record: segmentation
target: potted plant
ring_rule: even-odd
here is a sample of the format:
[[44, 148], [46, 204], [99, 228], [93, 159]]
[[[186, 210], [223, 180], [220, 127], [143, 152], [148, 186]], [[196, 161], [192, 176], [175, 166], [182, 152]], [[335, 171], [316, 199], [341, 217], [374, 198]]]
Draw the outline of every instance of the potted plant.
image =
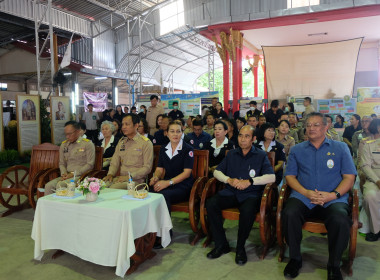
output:
[[84, 195], [86, 195], [86, 200], [89, 201], [96, 201], [99, 194], [100, 194], [100, 190], [104, 189], [106, 185], [104, 181], [100, 179], [91, 177], [93, 178], [86, 177], [84, 180], [79, 183], [78, 188], [83, 194]]

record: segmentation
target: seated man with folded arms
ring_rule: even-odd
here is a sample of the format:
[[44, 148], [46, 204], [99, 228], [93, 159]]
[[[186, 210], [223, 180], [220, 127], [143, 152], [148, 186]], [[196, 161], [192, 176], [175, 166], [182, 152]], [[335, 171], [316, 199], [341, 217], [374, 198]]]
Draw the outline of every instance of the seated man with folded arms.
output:
[[[117, 144], [114, 154], [112, 157], [108, 173], [106, 177], [103, 180], [107, 182], [112, 182], [109, 188], [126, 189], [130, 174], [133, 180], [136, 184], [143, 183], [150, 172], [152, 168], [153, 160], [153, 146], [151, 141], [147, 137], [140, 135], [137, 131], [140, 121], [139, 115], [129, 113], [122, 119], [122, 131], [124, 135]], [[119, 169], [120, 167], [120, 176], [116, 177], [115, 176]]]
[[56, 188], [58, 182], [63, 181], [67, 183], [74, 179], [74, 171], [76, 176], [75, 180], [78, 180], [82, 174], [93, 169], [95, 161], [95, 147], [91, 140], [80, 137], [80, 124], [74, 121], [65, 122], [64, 132], [67, 139], [61, 143], [59, 154], [59, 167], [61, 176], [49, 182], [45, 185], [45, 195], [51, 194]]
[[248, 237], [255, 219], [256, 215], [260, 208], [262, 192], [266, 184], [275, 182], [275, 175], [272, 167], [265, 152], [252, 145], [255, 139], [253, 126], [247, 125], [241, 128], [239, 132], [238, 139], [239, 147], [230, 151], [218, 166], [214, 172], [214, 177], [218, 180], [226, 184], [226, 187], [206, 202], [207, 213], [211, 231], [215, 244], [215, 248], [207, 254], [208, 258], [213, 259], [218, 258], [223, 254], [230, 252], [230, 248], [223, 228], [223, 220], [221, 212], [224, 209], [238, 207], [240, 212], [235, 262], [240, 265], [244, 265], [247, 261], [247, 256], [245, 250], [245, 242]]
[[329, 259], [327, 264], [328, 274], [328, 279], [342, 279], [340, 268], [341, 257], [348, 244], [352, 222], [349, 216], [348, 193], [353, 186], [355, 180], [356, 170], [348, 148], [345, 143], [327, 139], [326, 134], [328, 128], [326, 117], [320, 113], [313, 112], [308, 114], [305, 121], [307, 140], [293, 147], [290, 152], [285, 176], [288, 185], [292, 190], [290, 197], [287, 201], [282, 213], [282, 226], [286, 242], [289, 246], [289, 254], [290, 260], [284, 271], [284, 276], [293, 278], [297, 276], [302, 265], [302, 258], [300, 245], [302, 238], [302, 227], [306, 218], [313, 217], [323, 220], [328, 233], [328, 243]]

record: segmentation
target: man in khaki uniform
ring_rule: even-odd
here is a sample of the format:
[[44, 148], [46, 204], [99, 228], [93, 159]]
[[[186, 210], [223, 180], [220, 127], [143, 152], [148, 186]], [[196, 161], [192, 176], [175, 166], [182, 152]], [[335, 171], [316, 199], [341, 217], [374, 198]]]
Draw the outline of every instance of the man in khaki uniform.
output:
[[315, 111], [314, 107], [311, 104], [311, 98], [309, 97], [305, 97], [304, 100], [303, 105], [305, 106], [305, 110], [303, 115], [303, 119], [306, 119], [307, 115]]
[[329, 115], [325, 115], [327, 120], [327, 125], [328, 129], [326, 133], [326, 137], [329, 139], [337, 141], [342, 141], [340, 136], [335, 130], [332, 124], [333, 124], [333, 121], [331, 116]]
[[[140, 135], [137, 131], [140, 119], [136, 114], [127, 114], [122, 121], [122, 131], [125, 137], [121, 138], [116, 147], [114, 155], [112, 157], [109, 170], [107, 175], [103, 180], [107, 182], [112, 182], [110, 188], [125, 189], [127, 188], [127, 183], [129, 179], [129, 172], [135, 184], [143, 183], [150, 172], [152, 168], [153, 160], [153, 146], [151, 141], [144, 136]], [[120, 176], [114, 178], [119, 169], [120, 167]]]
[[[303, 124], [302, 122], [298, 122], [298, 119], [296, 113], [292, 112], [290, 112], [288, 116], [288, 120], [290, 124], [290, 131], [289, 135], [296, 139], [295, 140], [296, 144], [300, 143], [304, 141], [304, 131]], [[297, 134], [297, 137], [293, 137], [292, 135], [294, 135]]]
[[380, 127], [380, 120], [377, 119], [372, 121], [369, 127], [369, 132], [373, 134], [374, 139], [364, 141], [362, 152], [361, 151], [360, 168], [366, 177], [366, 181], [364, 184], [364, 201], [363, 205], [368, 217], [370, 229], [371, 232], [367, 234], [366, 241], [376, 241], [380, 236], [380, 162], [380, 135], [379, 131]]
[[369, 137], [371, 134], [369, 131], [369, 126], [372, 120], [373, 119], [369, 116], [363, 116], [361, 120], [361, 122], [362, 130], [357, 131], [353, 134], [352, 141], [352, 146], [353, 154], [354, 158], [357, 158], [358, 149], [360, 141], [365, 138]]
[[159, 104], [158, 103], [158, 96], [156, 95], [151, 95], [150, 99], [151, 105], [150, 107], [149, 105], [146, 115], [146, 119], [148, 123], [149, 129], [149, 134], [152, 135], [158, 130], [156, 126], [156, 119], [158, 115], [163, 114], [164, 114], [164, 108]]
[[213, 115], [212, 114], [208, 114], [210, 115], [207, 115], [206, 120], [206, 125], [203, 126], [203, 131], [204, 131], [213, 137], [214, 133], [214, 127], [215, 119]]
[[67, 183], [74, 179], [74, 172], [76, 172], [76, 176], [75, 181], [77, 181], [82, 174], [93, 169], [95, 161], [95, 147], [91, 140], [80, 137], [80, 124], [74, 121], [70, 121], [65, 124], [64, 131], [67, 140], [63, 141], [60, 147], [59, 156], [59, 165], [61, 177], [59, 177], [49, 182], [45, 186], [45, 195], [51, 194], [56, 188], [58, 182], [63, 181]]

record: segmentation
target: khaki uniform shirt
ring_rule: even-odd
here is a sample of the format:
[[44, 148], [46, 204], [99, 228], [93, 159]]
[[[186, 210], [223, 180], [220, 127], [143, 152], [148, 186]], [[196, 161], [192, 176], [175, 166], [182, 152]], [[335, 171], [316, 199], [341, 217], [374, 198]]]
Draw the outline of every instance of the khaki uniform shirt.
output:
[[149, 130], [150, 128], [149, 134], [154, 135], [154, 133], [158, 130], [156, 127], [156, 119], [158, 115], [163, 114], [164, 114], [164, 108], [159, 104], [158, 103], [155, 107], [149, 106], [146, 115], [146, 121], [148, 122]]
[[359, 170], [360, 172], [361, 170], [360, 168], [361, 164], [361, 158], [362, 158], [361, 156], [363, 152], [363, 148], [365, 143], [370, 140], [373, 140], [374, 138], [372, 134], [369, 137], [365, 138], [362, 139], [359, 143], [357, 153], [357, 166]]
[[59, 166], [61, 174], [65, 174], [76, 171], [76, 176], [79, 176], [88, 171], [94, 169], [95, 157], [95, 148], [94, 144], [90, 140], [80, 137], [73, 143], [66, 140], [61, 143], [59, 154], [60, 158], [59, 162]]
[[277, 135], [275, 140], [284, 145], [284, 148], [286, 157], [288, 157], [291, 147], [293, 147], [296, 143], [295, 144], [295, 139], [289, 135], [285, 135], [285, 136], [281, 141], [278, 136], [279, 135]]
[[210, 135], [212, 138], [214, 135], [214, 128], [213, 126], [210, 128], [206, 125], [203, 126], [203, 131], [204, 131]]
[[139, 183], [143, 182], [146, 177], [150, 172], [152, 168], [153, 160], [153, 146], [151, 141], [147, 138], [138, 133], [131, 139], [125, 137], [121, 138], [116, 147], [114, 155], [112, 157], [108, 174], [109, 175], [115, 176], [120, 167], [120, 176], [128, 176], [128, 170], [132, 177], [135, 182]]
[[307, 115], [315, 111], [314, 107], [310, 104], [311, 105], [309, 105], [306, 107], [304, 112], [303, 119], [305, 119]]
[[354, 157], [357, 157], [357, 155], [359, 144], [361, 140], [370, 136], [372, 134], [368, 133], [368, 134], [363, 131], [364, 130], [359, 130], [354, 133], [352, 139], [352, 148]]
[[368, 180], [374, 183], [375, 183], [379, 180], [380, 176], [380, 137], [379, 139], [375, 139], [363, 141], [363, 148], [361, 153], [360, 166], [360, 167], [366, 176]]
[[186, 127], [184, 131], [184, 133], [185, 135], [193, 132], [193, 129], [190, 127]]
[[340, 136], [332, 126], [326, 133], [326, 137], [329, 139], [337, 141], [342, 141]]

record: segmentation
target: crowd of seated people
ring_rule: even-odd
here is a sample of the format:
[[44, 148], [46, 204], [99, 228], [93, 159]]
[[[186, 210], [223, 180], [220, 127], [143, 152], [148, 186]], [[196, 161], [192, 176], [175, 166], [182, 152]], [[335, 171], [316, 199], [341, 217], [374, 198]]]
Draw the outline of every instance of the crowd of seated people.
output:
[[[108, 172], [104, 180], [108, 182], [109, 187], [125, 189], [130, 175], [136, 183], [148, 182], [152, 191], [162, 194], [165, 198], [169, 211], [171, 204], [188, 200], [194, 180], [192, 173], [194, 158], [194, 150], [209, 150], [209, 177], [214, 177], [226, 184], [227, 188], [211, 199], [207, 204], [211, 228], [215, 241], [215, 248], [206, 257], [216, 258], [230, 251], [222, 226], [220, 211], [225, 208], [238, 207], [241, 212], [239, 226], [238, 241], [235, 260], [237, 264], [243, 264], [247, 261], [244, 245], [250, 231], [253, 214], [258, 211], [263, 185], [274, 182], [278, 185], [285, 181], [292, 188], [291, 203], [286, 206], [284, 212], [285, 237], [291, 249], [291, 260], [284, 272], [285, 276], [296, 277], [303, 262], [297, 249], [302, 238], [298, 237], [299, 231], [291, 229], [294, 213], [298, 211], [303, 215], [315, 207], [326, 217], [336, 210], [327, 211], [325, 205], [341, 206], [337, 211], [347, 211], [340, 202], [346, 203], [340, 197], [346, 197], [353, 179], [351, 175], [356, 175], [356, 169], [352, 169], [351, 160], [356, 163], [358, 172], [365, 178], [363, 189], [364, 200], [363, 207], [369, 219], [370, 232], [366, 236], [366, 241], [377, 241], [380, 237], [380, 150], [380, 120], [369, 116], [361, 116], [354, 114], [351, 118], [351, 125], [344, 129], [343, 141], [334, 127], [343, 127], [341, 116], [337, 116], [335, 125], [332, 116], [312, 112], [309, 100], [305, 100], [309, 112], [305, 113], [303, 121], [299, 120], [292, 103], [287, 103], [283, 112], [277, 100], [273, 100], [270, 108], [264, 114], [257, 110], [255, 102], [250, 104], [251, 109], [245, 117], [229, 118], [222, 108], [222, 103], [213, 101], [211, 108], [205, 108], [203, 116], [189, 116], [186, 122], [183, 114], [178, 107], [178, 102], [173, 102], [173, 111], [166, 116], [156, 96], [151, 96], [151, 107], [140, 106], [140, 110], [125, 114], [120, 106], [105, 112], [100, 126], [101, 132], [100, 139], [95, 124], [100, 120], [94, 114], [92, 104], [88, 105], [89, 112], [85, 115], [81, 123], [70, 122], [65, 125], [66, 140], [61, 144], [60, 159], [61, 176], [46, 185], [46, 195], [53, 191], [58, 180], [69, 180], [74, 169], [78, 169], [82, 173], [94, 166], [94, 154], [92, 141], [103, 149], [103, 169]], [[310, 188], [301, 174], [310, 172], [303, 168], [299, 157], [304, 152], [309, 156], [321, 147], [328, 146], [336, 153], [348, 162], [340, 165], [336, 160], [327, 159], [323, 164], [316, 164], [315, 169], [327, 170], [338, 168], [343, 176], [339, 181], [329, 182], [329, 186], [321, 192]], [[81, 156], [80, 167], [74, 164], [70, 143], [83, 146], [86, 153]], [[267, 161], [261, 162], [260, 168], [256, 170], [256, 157], [266, 157], [265, 152], [274, 152], [274, 171]], [[146, 178], [152, 170], [153, 162], [153, 145], [161, 146], [157, 165], [152, 178]], [[337, 254], [328, 264], [330, 274], [338, 275], [337, 265], [342, 247]], [[248, 164], [249, 168], [236, 169], [243, 164]], [[347, 243], [344, 239], [340, 245], [345, 248]], [[336, 227], [331, 228], [329, 223], [329, 229], [336, 234]], [[351, 151], [353, 157], [347, 155], [347, 151]], [[259, 190], [254, 186], [260, 186]]]

